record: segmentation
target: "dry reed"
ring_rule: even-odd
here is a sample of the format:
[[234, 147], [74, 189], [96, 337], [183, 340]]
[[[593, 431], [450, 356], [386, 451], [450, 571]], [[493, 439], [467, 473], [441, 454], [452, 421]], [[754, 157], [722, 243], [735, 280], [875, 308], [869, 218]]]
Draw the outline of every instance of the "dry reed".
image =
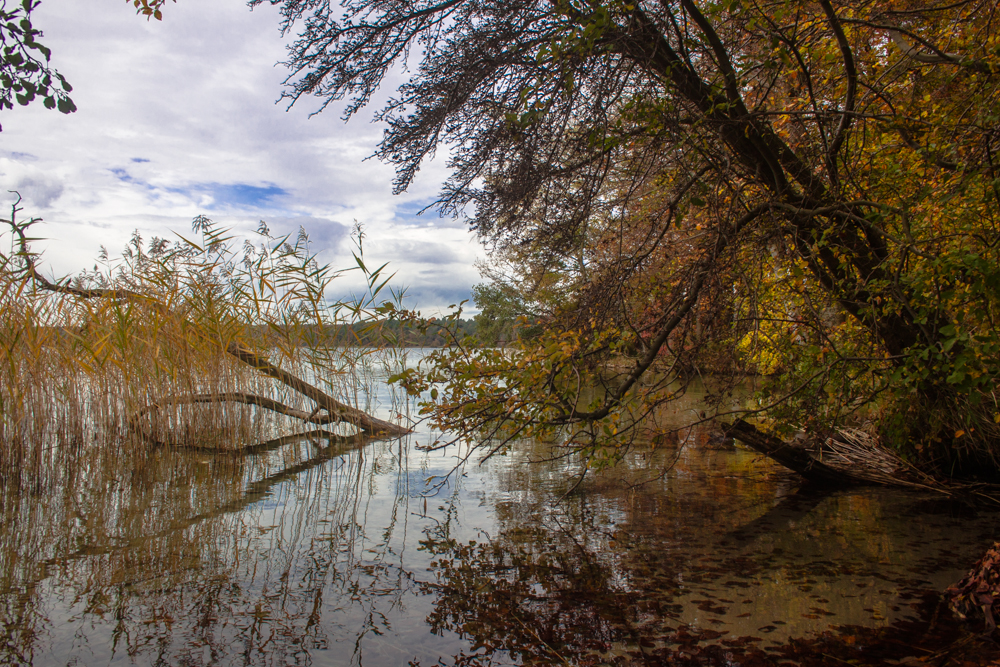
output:
[[939, 479], [925, 473], [906, 461], [895, 452], [884, 446], [879, 437], [861, 429], [851, 428], [839, 428], [835, 435], [826, 438], [814, 454], [825, 465], [861, 481], [882, 485], [910, 488], [917, 490], [937, 492], [948, 496], [971, 497], [994, 504], [1000, 504], [1000, 496], [996, 487], [984, 484], [966, 483]]
[[10, 251], [0, 254], [0, 480], [37, 480], [45, 471], [107, 457], [130, 455], [163, 444], [233, 451], [276, 436], [298, 423], [323, 424], [350, 423], [339, 431], [406, 431], [357, 410], [357, 359], [372, 350], [349, 350], [349, 336], [378, 325], [379, 296], [385, 285], [381, 269], [367, 271], [358, 237], [357, 262], [368, 278], [369, 291], [356, 303], [329, 305], [325, 293], [338, 272], [318, 263], [302, 230], [297, 237], [274, 238], [262, 222], [255, 242], [240, 240], [202, 216], [193, 220], [194, 238], [144, 240], [136, 233], [120, 257], [112, 259], [104, 249], [93, 269], [70, 280], [50, 281], [37, 269], [27, 233], [37, 221], [19, 222], [16, 202], [7, 223]]

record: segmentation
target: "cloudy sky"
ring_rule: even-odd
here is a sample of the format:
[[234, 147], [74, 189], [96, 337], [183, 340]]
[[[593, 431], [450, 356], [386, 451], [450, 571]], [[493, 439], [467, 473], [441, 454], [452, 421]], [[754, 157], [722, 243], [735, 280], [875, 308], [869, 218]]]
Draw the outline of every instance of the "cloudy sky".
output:
[[[21, 192], [26, 215], [45, 219], [35, 235], [47, 237], [34, 245], [54, 274], [68, 275], [92, 265], [101, 245], [117, 252], [136, 228], [146, 237], [189, 232], [191, 219], [200, 213], [237, 230], [254, 230], [261, 218], [281, 234], [305, 227], [324, 261], [336, 266], [350, 265], [350, 230], [355, 220], [365, 225], [368, 263], [388, 261], [411, 297], [408, 304], [430, 314], [467, 297], [479, 278], [473, 262], [484, 253], [462, 222], [416, 212], [432, 201], [444, 176], [443, 159], [424, 167], [417, 182], [402, 196], [391, 195], [392, 167], [367, 158], [381, 137], [382, 127], [370, 122], [370, 109], [345, 124], [334, 106], [311, 118], [320, 100], [305, 98], [289, 111], [279, 99], [286, 70], [276, 63], [284, 59], [286, 38], [280, 34], [278, 13], [269, 5], [250, 11], [243, 0], [181, 0], [166, 7], [162, 23], [140, 18], [124, 0], [43, 0], [32, 21], [45, 35], [40, 41], [53, 50], [52, 64], [74, 85], [72, 97], [79, 110], [68, 116], [42, 107], [41, 103], [0, 113], [0, 202], [5, 210], [11, 202], [7, 189]], [[339, 283], [343, 293], [358, 287], [350, 277]]]

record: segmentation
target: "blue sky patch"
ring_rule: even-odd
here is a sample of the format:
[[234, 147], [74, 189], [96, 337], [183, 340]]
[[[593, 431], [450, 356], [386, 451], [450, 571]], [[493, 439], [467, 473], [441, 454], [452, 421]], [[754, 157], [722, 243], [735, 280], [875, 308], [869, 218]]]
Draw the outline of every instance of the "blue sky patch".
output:
[[139, 182], [134, 179], [125, 169], [119, 168], [113, 168], [109, 170], [121, 181], [127, 183], [134, 183], [138, 184]]
[[273, 184], [268, 184], [264, 187], [240, 183], [231, 184], [210, 183], [192, 187], [191, 190], [197, 192], [205, 192], [211, 195], [214, 201], [210, 208], [214, 209], [225, 208], [258, 208], [270, 206], [276, 197], [284, 196], [289, 194], [286, 190]]
[[424, 211], [422, 215], [418, 215], [424, 209], [433, 204], [436, 198], [428, 198], [421, 200], [413, 201], [397, 204], [395, 208], [395, 220], [404, 224], [427, 224], [430, 219], [438, 218], [437, 211], [433, 208]]
[[267, 183], [264, 187], [242, 183], [234, 183], [230, 184], [211, 182], [176, 188], [166, 188], [170, 192], [184, 195], [194, 199], [200, 199], [199, 195], [209, 195], [213, 202], [206, 207], [210, 210], [231, 209], [250, 209], [273, 208], [276, 198], [290, 195], [288, 191], [272, 183]]

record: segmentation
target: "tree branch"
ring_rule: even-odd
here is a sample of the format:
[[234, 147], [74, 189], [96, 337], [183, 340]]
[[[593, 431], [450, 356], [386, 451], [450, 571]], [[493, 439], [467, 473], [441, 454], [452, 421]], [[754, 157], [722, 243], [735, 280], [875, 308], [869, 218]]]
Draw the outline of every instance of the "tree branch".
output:
[[852, 50], [838, 18], [829, 0], [821, 0], [820, 3], [834, 33], [843, 57], [847, 79], [847, 88], [840, 121], [836, 133], [827, 150], [827, 162], [832, 182], [837, 183], [837, 174], [836, 155], [845, 139], [846, 132], [852, 121], [852, 116], [854, 111], [857, 86], [857, 70]]

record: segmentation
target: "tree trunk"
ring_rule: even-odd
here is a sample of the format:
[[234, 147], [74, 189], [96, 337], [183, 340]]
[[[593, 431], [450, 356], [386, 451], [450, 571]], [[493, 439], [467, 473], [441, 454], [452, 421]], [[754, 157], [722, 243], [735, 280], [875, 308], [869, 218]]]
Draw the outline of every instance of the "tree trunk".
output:
[[727, 436], [737, 439], [752, 449], [761, 453], [799, 474], [810, 482], [831, 486], [849, 486], [870, 483], [826, 465], [812, 456], [808, 451], [785, 442], [772, 435], [760, 431], [750, 424], [742, 420], [738, 420], [730, 425], [723, 425], [723, 429]]

